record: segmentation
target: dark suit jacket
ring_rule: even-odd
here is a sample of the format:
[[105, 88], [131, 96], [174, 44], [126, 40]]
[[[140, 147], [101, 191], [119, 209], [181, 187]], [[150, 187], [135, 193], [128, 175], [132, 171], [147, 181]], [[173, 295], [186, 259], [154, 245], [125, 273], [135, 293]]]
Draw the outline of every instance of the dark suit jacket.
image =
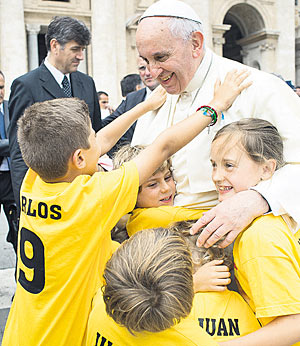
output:
[[[125, 100], [123, 100], [116, 110], [109, 116], [102, 120], [102, 125], [103, 127], [107, 125], [122, 114], [128, 111], [140, 103], [145, 99], [147, 93], [145, 88], [136, 91], [128, 94]], [[135, 128], [136, 122], [134, 123], [121, 138], [116, 144], [108, 153], [111, 158], [115, 152], [123, 145], [131, 142]]]
[[[9, 140], [11, 163], [11, 171], [13, 188], [17, 205], [19, 206], [19, 194], [22, 181], [27, 170], [27, 167], [22, 158], [19, 146], [17, 140], [17, 122], [26, 108], [35, 103], [58, 98], [63, 98], [67, 97], [43, 62], [38, 68], [14, 80], [11, 88], [11, 92], [9, 100], [9, 114], [10, 118], [9, 135]], [[93, 79], [87, 75], [77, 71], [70, 74], [70, 77], [73, 96], [83, 100], [88, 104], [92, 125], [96, 132], [101, 128], [101, 119], [99, 103]]]
[[[2, 139], [0, 135], [0, 165], [2, 163], [3, 157], [9, 157], [9, 140], [4, 138], [3, 137]], [[4, 115], [4, 121], [6, 136], [7, 137], [9, 122], [8, 102], [9, 101], [3, 101]]]

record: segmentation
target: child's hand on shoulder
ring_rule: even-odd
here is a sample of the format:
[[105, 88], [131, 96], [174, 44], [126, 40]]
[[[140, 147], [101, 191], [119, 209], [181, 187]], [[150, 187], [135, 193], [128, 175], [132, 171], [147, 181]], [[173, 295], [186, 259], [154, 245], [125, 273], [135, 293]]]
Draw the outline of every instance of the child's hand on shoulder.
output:
[[161, 86], [159, 85], [151, 94], [150, 96], [145, 102], [147, 106], [148, 108], [149, 106], [149, 111], [158, 109], [160, 107], [163, 105], [166, 99], [167, 94], [165, 89]]
[[252, 85], [252, 81], [248, 80], [246, 81], [250, 74], [249, 70], [245, 69], [239, 71], [233, 70], [227, 73], [222, 84], [218, 78], [214, 86], [214, 97], [211, 103], [217, 111], [224, 111], [230, 108], [233, 103], [237, 97], [241, 92], [247, 88]]
[[226, 265], [222, 265], [223, 260], [214, 260], [207, 263], [202, 266], [195, 272], [193, 276], [194, 284], [194, 292], [217, 291], [225, 291], [227, 287], [226, 286], [231, 282], [229, 269]]

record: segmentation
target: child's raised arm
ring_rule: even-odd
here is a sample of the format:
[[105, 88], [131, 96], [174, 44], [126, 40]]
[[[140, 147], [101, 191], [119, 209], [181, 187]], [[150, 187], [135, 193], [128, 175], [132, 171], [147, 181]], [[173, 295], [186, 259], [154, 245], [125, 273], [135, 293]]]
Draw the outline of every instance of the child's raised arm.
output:
[[266, 325], [256, 331], [241, 337], [228, 341], [219, 343], [223, 346], [290, 346], [300, 342], [300, 337], [300, 314], [296, 314], [292, 315], [281, 316], [276, 318]]
[[[163, 162], [193, 139], [206, 127], [212, 122], [212, 117], [209, 115], [205, 115], [208, 113], [207, 109], [201, 109], [186, 119], [167, 129], [160, 134], [155, 141], [139, 154], [134, 160], [136, 163], [139, 171], [140, 185], [144, 183], [148, 178]], [[242, 84], [244, 80], [248, 77], [249, 73], [245, 70], [238, 72], [235, 70], [228, 73], [222, 85], [217, 81], [215, 85], [215, 89], [214, 98], [207, 104], [216, 111], [221, 112], [227, 110], [231, 106], [233, 102], [240, 93], [252, 83], [250, 82]]]
[[146, 100], [136, 105], [136, 106], [120, 116], [109, 124], [97, 132], [97, 142], [101, 150], [101, 156], [108, 152], [117, 142], [121, 137], [138, 118], [148, 112], [157, 109], [165, 102], [166, 98], [166, 91], [159, 85], [152, 93], [150, 97]]

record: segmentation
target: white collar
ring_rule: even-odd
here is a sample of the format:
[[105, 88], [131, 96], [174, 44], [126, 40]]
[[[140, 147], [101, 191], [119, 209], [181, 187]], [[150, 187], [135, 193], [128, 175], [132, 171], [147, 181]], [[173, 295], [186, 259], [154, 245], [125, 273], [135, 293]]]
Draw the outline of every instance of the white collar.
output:
[[[47, 68], [53, 76], [59, 85], [62, 87], [62, 82], [65, 75], [55, 67], [49, 62], [48, 57], [46, 57], [44, 61], [44, 63]], [[66, 74], [66, 75], [70, 83], [70, 73]]]
[[198, 68], [189, 84], [187, 86], [185, 90], [187, 92], [191, 92], [199, 88], [199, 81], [200, 83], [200, 88], [205, 79], [209, 69], [210, 68], [213, 55], [211, 50], [207, 48], [206, 49], [205, 54]]
[[146, 87], [146, 95], [145, 99], [147, 99], [150, 95], [152, 92], [150, 88]]

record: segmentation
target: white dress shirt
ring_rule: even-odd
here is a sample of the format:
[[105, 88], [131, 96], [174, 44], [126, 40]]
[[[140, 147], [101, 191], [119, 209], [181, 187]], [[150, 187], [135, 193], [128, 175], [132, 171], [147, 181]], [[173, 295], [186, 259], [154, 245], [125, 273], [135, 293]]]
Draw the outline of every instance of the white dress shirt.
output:
[[[51, 64], [48, 60], [47, 56], [44, 61], [44, 63], [47, 68], [53, 76], [61, 88], [63, 88], [62, 83], [63, 79], [65, 75]], [[70, 76], [69, 72], [68, 74], [66, 74], [66, 75], [71, 86]]]
[[[0, 165], [0, 171], [8, 171], [10, 170], [9, 167], [8, 159], [5, 157], [3, 157], [3, 159]], [[0, 110], [2, 113], [4, 118], [4, 108], [3, 101], [0, 105]], [[6, 138], [1, 138], [4, 139]], [[5, 125], [5, 122], [4, 123]]]

